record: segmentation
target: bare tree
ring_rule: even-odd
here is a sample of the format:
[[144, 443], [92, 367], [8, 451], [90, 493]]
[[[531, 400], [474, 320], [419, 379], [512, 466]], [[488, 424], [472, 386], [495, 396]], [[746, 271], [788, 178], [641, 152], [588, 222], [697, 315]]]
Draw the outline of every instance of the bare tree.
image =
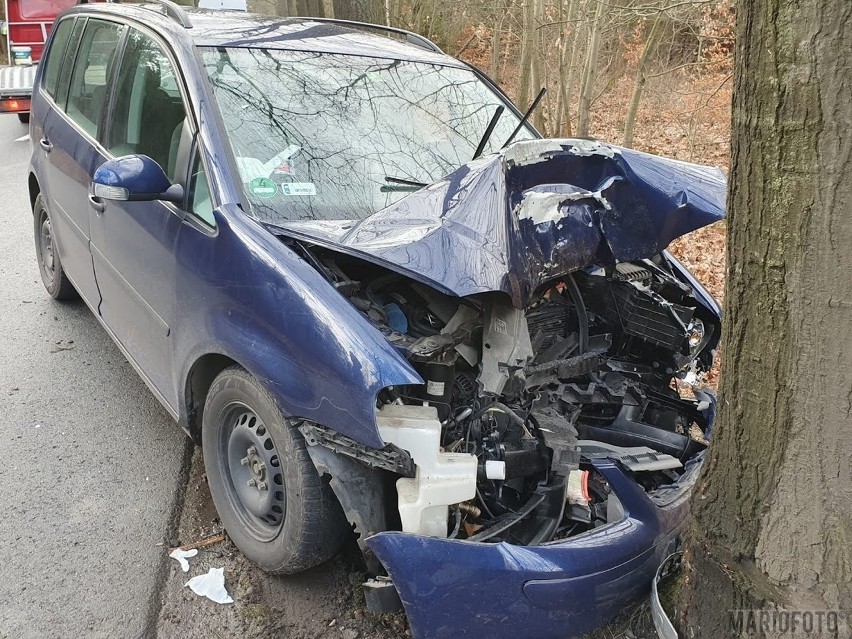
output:
[[505, 0], [494, 0], [493, 5], [494, 15], [493, 20], [490, 61], [489, 74], [492, 80], [499, 83], [501, 50], [501, 35], [504, 15]]
[[531, 91], [531, 86], [533, 63], [533, 58], [535, 54], [535, 37], [534, 6], [538, 0], [523, 0], [523, 18], [521, 36], [521, 51], [520, 55], [518, 87], [516, 101], [521, 104], [525, 104], [529, 99]]
[[386, 11], [384, 0], [334, 0], [333, 5], [335, 18], [340, 19], [352, 20], [377, 24], [384, 24]]
[[682, 625], [692, 637], [732, 637], [727, 610], [778, 606], [789, 609], [852, 611], [852, 521], [849, 514], [852, 497], [849, 431], [852, 390], [852, 340], [848, 338], [852, 305], [852, 137], [852, 50], [852, 14], [847, 0], [754, 0], [739, 4], [737, 22], [738, 44], [734, 84], [729, 233], [724, 353], [719, 422], [693, 502], [694, 521], [688, 536], [680, 604]]
[[[572, 131], [571, 118], [571, 90], [573, 83], [574, 62], [579, 38], [576, 33], [576, 28], [573, 24], [575, 15], [581, 0], [568, 0], [568, 9], [565, 13], [564, 2], [560, 0], [558, 4], [558, 19], [561, 29], [558, 45], [558, 90], [555, 125], [556, 134], [570, 136]], [[572, 44], [570, 56], [568, 54], [568, 47], [570, 41]]]
[[600, 45], [604, 0], [598, 0], [593, 21], [590, 28], [591, 32], [590, 42], [586, 57], [581, 93], [578, 109], [577, 135], [583, 137], [588, 136], [589, 110], [592, 102], [595, 83], [597, 76], [597, 64]]
[[650, 55], [656, 46], [657, 38], [662, 20], [661, 15], [658, 15], [654, 20], [645, 42], [642, 52], [637, 65], [636, 76], [632, 95], [625, 123], [623, 142], [623, 146], [628, 147], [632, 147], [633, 143], [633, 130], [638, 110], [639, 104], [646, 80], [646, 71], [647, 65]]

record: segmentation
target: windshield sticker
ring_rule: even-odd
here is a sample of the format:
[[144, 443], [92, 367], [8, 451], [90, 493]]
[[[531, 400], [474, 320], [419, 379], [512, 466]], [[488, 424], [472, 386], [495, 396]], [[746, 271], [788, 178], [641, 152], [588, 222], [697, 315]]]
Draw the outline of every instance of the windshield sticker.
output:
[[292, 182], [281, 184], [282, 194], [290, 196], [315, 196], [317, 193], [316, 187], [314, 183], [306, 182]]
[[269, 198], [274, 197], [277, 192], [277, 186], [270, 178], [259, 177], [252, 180], [249, 184], [249, 188], [252, 194], [260, 198]]

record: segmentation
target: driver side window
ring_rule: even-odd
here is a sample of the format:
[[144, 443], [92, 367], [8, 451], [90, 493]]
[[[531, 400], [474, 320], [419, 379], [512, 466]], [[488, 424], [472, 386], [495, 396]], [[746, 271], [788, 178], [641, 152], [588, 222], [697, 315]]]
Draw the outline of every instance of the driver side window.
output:
[[175, 71], [170, 60], [163, 49], [149, 37], [136, 29], [130, 29], [127, 38], [127, 43], [116, 81], [112, 114], [106, 139], [106, 147], [117, 156], [132, 154], [145, 154], [155, 160], [164, 170], [173, 183], [178, 172], [177, 157], [186, 111], [178, 86]]

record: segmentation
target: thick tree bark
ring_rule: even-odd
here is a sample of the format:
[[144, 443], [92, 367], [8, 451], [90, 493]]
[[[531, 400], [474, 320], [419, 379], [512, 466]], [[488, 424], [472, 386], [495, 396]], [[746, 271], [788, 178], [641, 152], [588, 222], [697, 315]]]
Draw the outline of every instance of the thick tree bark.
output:
[[723, 367], [719, 421], [699, 485], [693, 496], [693, 520], [687, 539], [684, 578], [679, 605], [684, 636], [715, 638], [731, 636], [728, 609], [780, 606], [789, 609], [852, 611], [852, 480], [849, 444], [852, 409], [852, 135], [852, 6], [848, 0], [753, 0], [738, 4], [736, 69], [734, 83], [728, 260]]

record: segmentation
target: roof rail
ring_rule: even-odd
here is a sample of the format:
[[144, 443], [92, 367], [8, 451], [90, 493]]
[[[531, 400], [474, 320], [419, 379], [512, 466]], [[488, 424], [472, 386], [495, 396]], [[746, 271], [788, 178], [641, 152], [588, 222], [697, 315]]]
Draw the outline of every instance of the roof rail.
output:
[[166, 15], [178, 23], [184, 28], [189, 29], [193, 26], [186, 11], [179, 5], [171, 0], [149, 0], [153, 3], [161, 5]]
[[[383, 31], [405, 36], [407, 42], [436, 53], [444, 53], [439, 47], [426, 37], [410, 31], [394, 27], [369, 23], [339, 19], [329, 18], [305, 17], [305, 19], [311, 21], [335, 24], [361, 29], [370, 29], [378, 31]], [[157, 0], [161, 2], [170, 0]]]
[[[142, 8], [147, 8], [145, 1], [149, 4], [158, 4], [163, 7], [165, 15], [176, 21], [184, 28], [188, 29], [193, 27], [188, 15], [181, 6], [170, 0], [146, 0], [138, 6]], [[89, 4], [89, 0], [76, 0], [76, 5], [85, 4]], [[119, 4], [119, 0], [106, 0], [106, 2]]]

